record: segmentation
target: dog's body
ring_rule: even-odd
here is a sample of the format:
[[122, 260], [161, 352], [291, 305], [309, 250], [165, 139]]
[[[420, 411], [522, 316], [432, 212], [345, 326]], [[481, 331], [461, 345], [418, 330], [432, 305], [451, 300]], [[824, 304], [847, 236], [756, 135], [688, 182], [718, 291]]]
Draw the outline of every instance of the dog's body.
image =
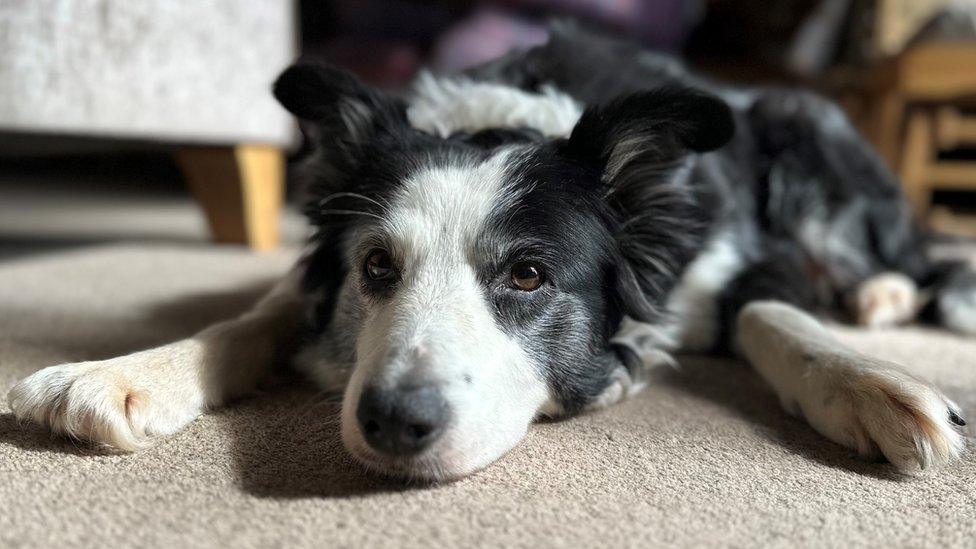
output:
[[[175, 432], [206, 409], [248, 392], [283, 356], [328, 389], [343, 392], [343, 443], [361, 462], [384, 471], [427, 478], [453, 478], [485, 466], [518, 443], [535, 417], [569, 415], [615, 402], [641, 389], [643, 370], [680, 350], [742, 353], [774, 388], [787, 410], [801, 415], [822, 434], [869, 457], [883, 455], [904, 471], [954, 459], [962, 449], [959, 410], [937, 390], [893, 365], [846, 350], [802, 311], [850, 311], [864, 325], [885, 325], [924, 316], [961, 332], [976, 333], [976, 276], [962, 264], [932, 264], [895, 181], [832, 104], [796, 90], [734, 90], [697, 78], [673, 61], [569, 29], [557, 29], [548, 45], [498, 60], [460, 77], [423, 77], [406, 101], [369, 89], [337, 70], [298, 64], [278, 79], [275, 95], [318, 136], [309, 165], [309, 216], [317, 230], [305, 260], [251, 312], [181, 342], [114, 360], [50, 367], [21, 382], [9, 396], [15, 413], [64, 433], [132, 450], [149, 436]], [[923, 304], [918, 286], [933, 297]]]

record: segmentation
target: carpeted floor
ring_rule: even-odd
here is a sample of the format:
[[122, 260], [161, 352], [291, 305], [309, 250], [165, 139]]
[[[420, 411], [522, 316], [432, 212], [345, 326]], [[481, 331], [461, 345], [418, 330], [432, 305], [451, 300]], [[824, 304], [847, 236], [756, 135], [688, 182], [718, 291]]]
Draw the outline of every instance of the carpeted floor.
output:
[[[915, 478], [898, 477], [887, 465], [863, 463], [780, 411], [775, 398], [744, 364], [690, 357], [681, 360], [681, 369], [658, 371], [652, 386], [638, 398], [610, 410], [566, 421], [537, 424], [523, 443], [497, 464], [467, 479], [430, 488], [367, 477], [344, 453], [338, 440], [334, 405], [323, 402], [313, 389], [293, 383], [196, 420], [187, 430], [135, 455], [102, 454], [16, 423], [3, 403], [0, 409], [0, 546], [322, 546], [326, 547], [403, 546], [721, 546], [972, 546], [976, 537], [976, 458], [972, 453], [953, 467]], [[34, 369], [64, 361], [107, 357], [185, 336], [215, 320], [242, 310], [294, 259], [294, 248], [263, 256], [206, 244], [190, 204], [176, 200], [150, 216], [154, 229], [136, 241], [45, 239], [35, 247], [27, 230], [0, 257], [0, 394]], [[976, 419], [976, 341], [918, 328], [873, 333], [839, 329], [842, 338], [860, 349], [903, 362], [942, 386]], [[113, 228], [118, 232], [142, 222], [131, 219]], [[175, 238], [154, 238], [170, 228]]]

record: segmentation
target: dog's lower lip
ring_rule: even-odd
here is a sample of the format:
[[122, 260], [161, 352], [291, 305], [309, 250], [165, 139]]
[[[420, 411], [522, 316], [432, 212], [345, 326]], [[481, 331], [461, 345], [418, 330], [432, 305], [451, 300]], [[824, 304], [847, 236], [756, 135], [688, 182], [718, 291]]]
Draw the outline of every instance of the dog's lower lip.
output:
[[391, 476], [406, 477], [417, 479], [434, 480], [438, 480], [424, 470], [416, 456], [404, 458], [387, 458], [371, 452], [365, 452], [349, 451], [353, 458], [369, 468], [375, 468], [380, 472]]

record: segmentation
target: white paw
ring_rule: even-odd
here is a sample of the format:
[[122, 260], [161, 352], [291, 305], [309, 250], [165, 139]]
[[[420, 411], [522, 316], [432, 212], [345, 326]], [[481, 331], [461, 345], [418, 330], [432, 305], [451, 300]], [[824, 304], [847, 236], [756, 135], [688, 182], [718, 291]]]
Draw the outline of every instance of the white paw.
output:
[[647, 386], [646, 371], [637, 372], [633, 374], [624, 367], [618, 367], [611, 373], [608, 385], [599, 396], [587, 405], [587, 410], [595, 410], [609, 407], [622, 401], [630, 398], [643, 390]]
[[617, 333], [613, 336], [611, 343], [628, 349], [636, 360], [629, 367], [619, 366], [612, 371], [609, 377], [607, 386], [600, 395], [587, 405], [587, 409], [594, 410], [608, 407], [631, 397], [646, 388], [650, 372], [664, 366], [676, 368], [677, 362], [667, 349], [675, 347], [673, 338], [666, 330], [649, 324], [641, 323], [625, 317]]
[[200, 407], [180, 410], [165, 406], [152, 393], [152, 388], [145, 383], [135, 385], [126, 373], [133, 371], [133, 361], [138, 360], [139, 354], [106, 361], [66, 364], [45, 368], [19, 382], [8, 394], [8, 403], [18, 419], [47, 427], [58, 434], [103, 444], [125, 451], [132, 451], [148, 446], [148, 436], [173, 433], [198, 415]]
[[859, 285], [855, 297], [855, 305], [857, 321], [861, 325], [874, 328], [896, 325], [913, 319], [918, 309], [918, 292], [916, 284], [908, 277], [899, 273], [888, 272], [877, 275], [866, 280]]
[[965, 446], [965, 440], [958, 427], [965, 424], [958, 407], [931, 385], [912, 376], [896, 365], [861, 355], [844, 353], [833, 360], [856, 361], [857, 365], [849, 365], [845, 372], [825, 384], [821, 402], [804, 403], [802, 410], [811, 424], [828, 438], [854, 449], [862, 456], [869, 459], [885, 458], [903, 472], [920, 471], [945, 464], [959, 457]]

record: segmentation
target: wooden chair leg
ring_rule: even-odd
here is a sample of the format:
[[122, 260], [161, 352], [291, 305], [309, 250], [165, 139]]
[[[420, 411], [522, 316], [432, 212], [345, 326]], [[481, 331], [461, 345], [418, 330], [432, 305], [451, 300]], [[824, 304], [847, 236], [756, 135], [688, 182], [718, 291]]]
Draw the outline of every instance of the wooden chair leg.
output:
[[177, 159], [189, 187], [204, 210], [213, 237], [217, 242], [246, 244], [255, 250], [268, 250], [278, 245], [280, 236], [280, 215], [284, 191], [284, 157], [282, 151], [274, 147], [254, 145], [238, 145], [226, 147], [192, 147], [178, 151]]
[[932, 114], [926, 110], [920, 109], [915, 111], [910, 115], [902, 154], [901, 171], [901, 177], [904, 190], [918, 218], [925, 222], [931, 202], [931, 184], [929, 180], [928, 167], [935, 161], [937, 153], [933, 128]]

